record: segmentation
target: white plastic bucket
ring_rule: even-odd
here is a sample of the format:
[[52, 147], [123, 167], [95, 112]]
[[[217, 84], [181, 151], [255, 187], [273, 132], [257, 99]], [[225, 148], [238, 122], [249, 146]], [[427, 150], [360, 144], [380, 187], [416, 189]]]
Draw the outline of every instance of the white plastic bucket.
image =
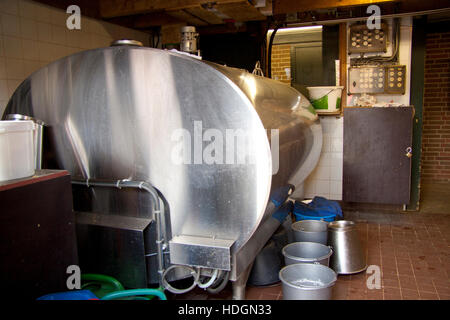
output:
[[35, 126], [33, 121], [0, 121], [0, 181], [10, 180], [22, 178], [34, 175], [35, 171], [35, 154], [33, 130]]
[[340, 110], [341, 98], [342, 91], [344, 87], [340, 86], [318, 86], [316, 87], [307, 87], [309, 94], [310, 99], [313, 106], [317, 111], [322, 112], [335, 112]]

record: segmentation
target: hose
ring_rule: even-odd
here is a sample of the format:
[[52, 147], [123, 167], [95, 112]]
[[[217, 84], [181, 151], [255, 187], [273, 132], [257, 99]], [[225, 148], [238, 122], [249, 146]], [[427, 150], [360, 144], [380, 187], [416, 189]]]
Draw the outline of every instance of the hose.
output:
[[[197, 271], [192, 268], [188, 266], [180, 265], [172, 265], [169, 267], [163, 272], [162, 277], [162, 281], [164, 288], [168, 290], [170, 292], [176, 294], [183, 294], [188, 292], [195, 288], [198, 282], [200, 275]], [[189, 270], [194, 278], [193, 284], [190, 287], [183, 289], [174, 288], [174, 287], [170, 285], [166, 279], [166, 276], [169, 271], [178, 268], [183, 268]]]
[[129, 289], [131, 290], [127, 290], [119, 291], [108, 294], [101, 298], [101, 300], [112, 300], [126, 297], [144, 295], [151, 295], [156, 296], [161, 300], [167, 300], [166, 295], [161, 291], [157, 289]]
[[84, 281], [90, 281], [90, 282], [83, 284], [82, 289], [90, 285], [95, 284], [95, 282], [107, 283], [110, 284], [115, 287], [116, 291], [120, 291], [124, 290], [124, 288], [120, 282], [114, 278], [106, 275], [96, 274], [82, 274], [81, 276], [81, 280]]
[[226, 286], [228, 282], [230, 274], [230, 272], [226, 271], [221, 271], [221, 273], [222, 273], [220, 277], [216, 282], [219, 283], [217, 287], [213, 287], [214, 284], [207, 288], [206, 290], [210, 293], [214, 294], [218, 293], [223, 290]]
[[[213, 273], [210, 279], [210, 280], [203, 284], [202, 282], [201, 284], [200, 278], [197, 283], [197, 284], [199, 288], [206, 289], [212, 285], [215, 281], [217, 279], [217, 275], [218, 275], [219, 271], [218, 269], [214, 269]], [[200, 276], [201, 272], [201, 268], [199, 268], [198, 273]]]

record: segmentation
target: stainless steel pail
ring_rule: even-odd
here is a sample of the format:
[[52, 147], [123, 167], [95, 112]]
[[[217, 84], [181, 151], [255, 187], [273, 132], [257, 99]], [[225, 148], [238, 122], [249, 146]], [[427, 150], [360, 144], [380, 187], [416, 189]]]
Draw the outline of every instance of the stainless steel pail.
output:
[[331, 248], [325, 245], [319, 243], [311, 242], [295, 242], [285, 246], [282, 250], [286, 265], [298, 263], [319, 263], [328, 267], [330, 258], [333, 252]]
[[328, 228], [328, 243], [333, 249], [334, 253], [330, 261], [330, 266], [337, 274], [351, 274], [363, 271], [367, 268], [366, 260], [366, 256], [361, 244], [361, 243], [356, 225], [353, 221], [340, 220], [329, 223]]
[[291, 227], [293, 231], [295, 242], [313, 242], [320, 243], [326, 245], [327, 241], [328, 223], [324, 221], [318, 220], [302, 220], [294, 223]]
[[297, 264], [293, 264], [285, 267], [279, 272], [279, 277], [282, 282], [282, 286], [283, 300], [330, 300], [332, 297], [332, 288], [337, 280], [337, 274], [330, 268], [320, 264], [312, 264], [301, 263]]

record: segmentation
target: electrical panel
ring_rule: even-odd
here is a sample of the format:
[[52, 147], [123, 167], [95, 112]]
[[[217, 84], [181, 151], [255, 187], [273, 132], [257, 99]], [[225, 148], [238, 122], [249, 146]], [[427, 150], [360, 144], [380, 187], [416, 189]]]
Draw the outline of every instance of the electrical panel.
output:
[[405, 92], [405, 82], [406, 66], [398, 65], [396, 66], [390, 66], [386, 67], [386, 87], [385, 92], [387, 93], [398, 94], [404, 94]]
[[349, 79], [348, 90], [350, 94], [364, 93], [375, 94], [405, 94], [405, 89], [406, 65], [392, 65], [389, 66], [359, 67], [349, 68]]
[[385, 71], [384, 67], [366, 67], [362, 68], [349, 68], [349, 93], [384, 93], [385, 85]]
[[350, 38], [348, 42], [348, 53], [358, 53], [381, 52], [387, 52], [388, 25], [385, 23], [381, 23], [381, 29], [369, 29], [366, 24], [355, 24], [350, 27]]

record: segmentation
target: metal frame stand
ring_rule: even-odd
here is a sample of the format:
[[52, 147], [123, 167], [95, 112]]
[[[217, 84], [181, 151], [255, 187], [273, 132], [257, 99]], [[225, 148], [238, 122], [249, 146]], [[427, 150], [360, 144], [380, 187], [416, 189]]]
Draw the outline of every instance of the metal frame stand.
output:
[[232, 284], [232, 299], [235, 300], [245, 300], [245, 294], [246, 284], [253, 266], [254, 262], [254, 261], [249, 264], [249, 265], [245, 271], [241, 273], [241, 274]]

